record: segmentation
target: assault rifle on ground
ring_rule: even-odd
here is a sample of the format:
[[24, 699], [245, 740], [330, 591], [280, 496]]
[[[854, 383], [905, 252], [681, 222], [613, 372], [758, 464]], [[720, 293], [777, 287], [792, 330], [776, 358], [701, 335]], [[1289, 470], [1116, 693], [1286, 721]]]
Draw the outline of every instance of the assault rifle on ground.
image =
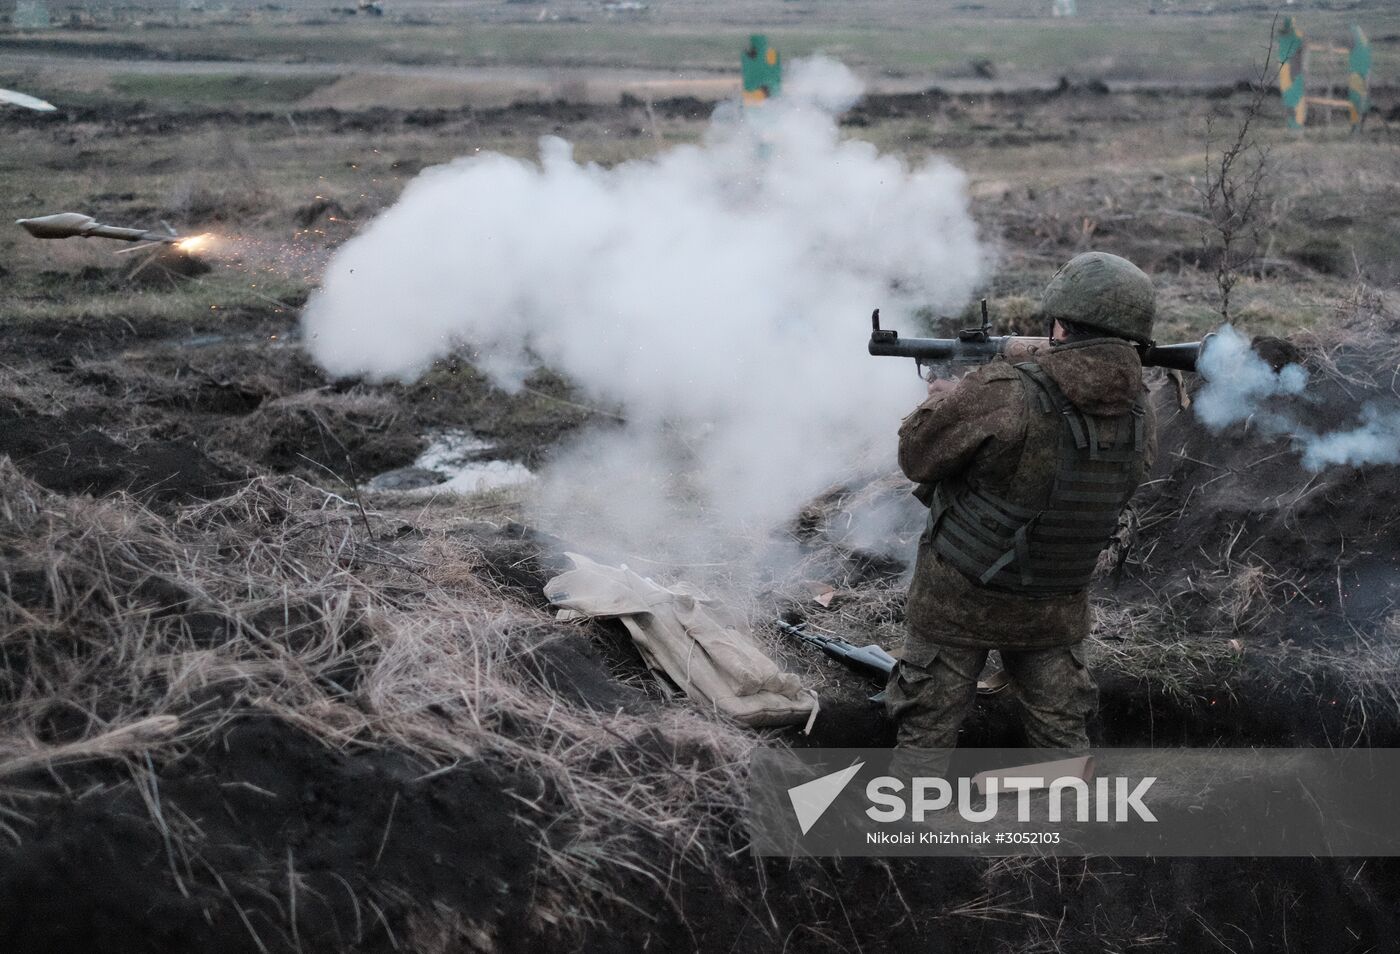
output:
[[[1050, 343], [1048, 337], [1008, 336], [992, 336], [987, 313], [987, 300], [982, 299], [982, 327], [960, 330], [955, 338], [902, 338], [897, 331], [881, 328], [878, 308], [872, 313], [872, 331], [868, 347], [870, 355], [914, 358], [919, 367], [936, 362], [982, 363], [1002, 354], [1012, 362], [1027, 361], [1048, 350]], [[1198, 355], [1206, 341], [1176, 344], [1139, 346], [1143, 365], [1196, 372]]]
[[778, 618], [774, 624], [781, 631], [819, 649], [827, 655], [870, 676], [887, 678], [896, 665], [896, 659], [876, 644], [859, 647], [841, 638], [808, 631], [805, 624], [794, 625]]
[[[829, 656], [840, 661], [864, 674], [884, 681], [888, 679], [898, 661], [877, 644], [858, 647], [839, 637], [810, 632], [806, 628], [806, 624], [792, 625], [778, 618], [774, 624], [781, 631], [811, 645], [816, 647]], [[977, 681], [977, 693], [982, 696], [996, 695], [1006, 689], [1010, 684], [1008, 673], [1003, 669]], [[883, 704], [885, 700], [885, 691], [870, 697], [872, 703]]]

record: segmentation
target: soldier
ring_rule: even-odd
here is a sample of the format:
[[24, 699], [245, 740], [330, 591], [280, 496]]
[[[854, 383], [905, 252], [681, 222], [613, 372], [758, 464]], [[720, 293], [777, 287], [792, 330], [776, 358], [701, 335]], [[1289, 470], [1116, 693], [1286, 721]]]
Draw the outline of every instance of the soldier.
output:
[[930, 511], [908, 597], [906, 644], [888, 687], [888, 711], [897, 723], [900, 748], [950, 750], [975, 697], [976, 682], [991, 649], [998, 649], [1015, 686], [1028, 746], [1081, 755], [1089, 748], [1086, 724], [1096, 705], [1097, 693], [1082, 646], [1089, 629], [1087, 590], [1101, 551], [1118, 530], [1120, 514], [1152, 463], [1156, 439], [1137, 346], [1150, 344], [1156, 298], [1150, 279], [1130, 261], [1094, 251], [1075, 257], [1058, 271], [1045, 290], [1041, 307], [1053, 343], [1047, 353], [1015, 366], [999, 358], [955, 382], [934, 380], [927, 400], [903, 421], [899, 434], [899, 464]]

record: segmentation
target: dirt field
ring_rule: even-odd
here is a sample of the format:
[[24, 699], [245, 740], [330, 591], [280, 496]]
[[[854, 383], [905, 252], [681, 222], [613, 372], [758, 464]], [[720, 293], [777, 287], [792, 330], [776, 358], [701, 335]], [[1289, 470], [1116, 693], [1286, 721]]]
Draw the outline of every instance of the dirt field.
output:
[[[824, 711], [812, 738], [729, 726], [660, 691], [618, 626], [556, 623], [541, 593], [568, 543], [525, 523], [527, 486], [462, 496], [394, 492], [373, 478], [410, 467], [443, 431], [477, 435], [495, 460], [536, 468], [568, 437], [614, 413], [547, 368], [508, 394], [460, 355], [410, 385], [327, 379], [300, 348], [297, 318], [329, 256], [425, 168], [480, 149], [534, 157], [541, 134], [566, 136], [584, 159], [610, 164], [701, 138], [739, 35], [760, 26], [791, 31], [791, 50], [832, 49], [886, 82], [842, 117], [843, 132], [912, 159], [940, 153], [969, 172], [974, 214], [998, 257], [987, 291], [999, 323], [1023, 322], [1055, 267], [1090, 246], [1132, 257], [1159, 283], [1162, 340], [1196, 339], [1220, 325], [1211, 240], [1202, 241], [1200, 185], [1207, 130], [1232, 131], [1252, 97], [1222, 45], [1186, 46], [1268, 18], [1247, 5], [1158, 2], [1158, 12], [1028, 29], [1017, 3], [985, 0], [889, 44], [917, 4], [764, 3], [731, 10], [719, 40], [696, 3], [670, 3], [637, 22], [592, 6], [517, 4], [391, 6], [383, 24], [324, 22], [277, 13], [155, 11], [167, 28], [133, 27], [131, 11], [80, 29], [0, 36], [0, 84], [60, 102], [56, 115], [0, 112], [2, 208], [12, 218], [73, 208], [107, 221], [214, 235], [208, 270], [81, 241], [41, 243], [10, 227], [0, 233], [0, 943], [5, 951], [814, 951], [1395, 950], [1398, 867], [1387, 859], [756, 862], [745, 852], [743, 765], [754, 745], [885, 745], [893, 735], [860, 676], [782, 645], [768, 623], [779, 612], [892, 647], [901, 639], [906, 558], [870, 553], [841, 536], [844, 513], [907, 489], [893, 474], [834, 487], [791, 519], [805, 562], [796, 578], [733, 581], [733, 595], [780, 658], [819, 689]], [[1306, 470], [1288, 443], [1245, 423], [1213, 436], [1184, 407], [1197, 385], [1152, 375], [1163, 440], [1138, 538], [1121, 569], [1095, 584], [1096, 742], [1107, 745], [1399, 745], [1400, 489], [1394, 464]], [[1344, 426], [1364, 400], [1392, 401], [1400, 352], [1400, 168], [1394, 91], [1383, 87], [1360, 135], [1338, 124], [1291, 135], [1271, 111], [1259, 126], [1271, 170], [1260, 251], [1235, 291], [1233, 322], [1248, 334], [1288, 338], [1321, 385], [1316, 427]], [[1325, 27], [1365, 19], [1385, 77], [1400, 25], [1387, 3], [1301, 12]], [[1015, 744], [1013, 701], [1002, 695], [978, 704], [965, 744]], [[986, 54], [1009, 90], [957, 86]], [[281, 64], [311, 50], [293, 69], [177, 67], [235, 57]], [[1109, 63], [1083, 57], [1109, 35], [1133, 38]], [[900, 527], [891, 550], [911, 556], [918, 526]], [[809, 599], [813, 577], [836, 588], [829, 609]], [[352, 70], [368, 61], [424, 70]]]

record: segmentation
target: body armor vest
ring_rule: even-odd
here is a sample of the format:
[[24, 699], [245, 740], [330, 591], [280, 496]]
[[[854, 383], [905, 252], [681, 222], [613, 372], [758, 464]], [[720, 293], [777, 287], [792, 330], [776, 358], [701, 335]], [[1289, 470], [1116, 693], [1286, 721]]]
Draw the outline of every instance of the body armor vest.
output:
[[1144, 407], [1141, 395], [1128, 413], [1115, 417], [1090, 416], [1076, 408], [1037, 363], [1029, 362], [1015, 365], [1022, 376], [1028, 407], [1028, 427], [1020, 462], [1008, 486], [1008, 499], [970, 482], [941, 481], [932, 497], [926, 538], [941, 557], [971, 579], [993, 590], [1043, 596], [1080, 592], [1089, 585], [1100, 553], [1117, 530], [1120, 513], [1144, 476]]

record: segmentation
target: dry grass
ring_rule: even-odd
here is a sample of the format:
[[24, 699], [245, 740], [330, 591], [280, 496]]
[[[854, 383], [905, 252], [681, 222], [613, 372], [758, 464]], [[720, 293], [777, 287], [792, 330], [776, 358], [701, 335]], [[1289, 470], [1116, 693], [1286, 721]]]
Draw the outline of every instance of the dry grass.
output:
[[1397, 387], [1395, 369], [1400, 367], [1400, 315], [1393, 295], [1358, 280], [1346, 296], [1336, 303], [1331, 320], [1299, 336], [1298, 343], [1306, 350], [1310, 370], [1337, 383], [1350, 394], [1352, 389], [1400, 397]]
[[[1224, 696], [1244, 707], [1269, 712], [1259, 720], [1266, 724], [1272, 719], [1279, 739], [1287, 739], [1295, 729], [1315, 733], [1318, 727], [1308, 721], [1327, 711], [1334, 715], [1345, 736], [1329, 740], [1333, 744], [1365, 744], [1375, 730], [1388, 739], [1400, 721], [1400, 647], [1393, 637], [1400, 629], [1400, 615], [1391, 615], [1372, 636], [1354, 630], [1346, 639], [1323, 640], [1307, 645], [1268, 638], [1267, 630], [1242, 638], [1243, 630], [1225, 625], [1212, 629], [1195, 616], [1179, 616], [1168, 598], [1130, 601], [1095, 600], [1094, 667], [1102, 676], [1125, 678], [1145, 692], [1164, 695], [1189, 711], [1203, 699]], [[1216, 621], [1264, 619], [1275, 598], [1275, 581], [1263, 566], [1246, 566], [1224, 580], [1223, 601], [1216, 608]]]
[[1285, 647], [1274, 656], [1281, 681], [1301, 686], [1321, 706], [1340, 707], [1346, 720], [1364, 734], [1377, 721], [1386, 727], [1393, 726], [1400, 711], [1400, 648], [1392, 639], [1368, 639], [1358, 635], [1354, 644], [1346, 647]]
[[[540, 917], [567, 929], [594, 915], [603, 901], [626, 904], [613, 887], [630, 877], [644, 877], [666, 893], [674, 865], [708, 867], [736, 844], [744, 764], [756, 738], [685, 708], [664, 709], [646, 717], [602, 715], [570, 704], [542, 687], [519, 660], [544, 640], [582, 637], [499, 594], [432, 546], [411, 553], [374, 542], [388, 536], [382, 518], [296, 479], [255, 480], [229, 499], [182, 511], [170, 521], [121, 496], [95, 501], [51, 496], [0, 460], [0, 542], [6, 584], [0, 602], [0, 779], [37, 765], [98, 758], [160, 759], [215, 733], [237, 714], [262, 711], [298, 726], [336, 749], [386, 745], [414, 752], [435, 767], [481, 758], [551, 794], [557, 803], [519, 804], [518, 817], [537, 828], [542, 871]], [[691, 761], [662, 761], [638, 741], [659, 736], [678, 750], [698, 754]], [[420, 930], [470, 937], [473, 927], [451, 928], [451, 917], [424, 912]]]
[[390, 395], [367, 393], [340, 394], [322, 388], [298, 393], [268, 401], [248, 415], [228, 421], [223, 428], [230, 444], [249, 448], [249, 454], [256, 459], [265, 459], [269, 444], [285, 440], [287, 434], [319, 433], [334, 442], [338, 433], [347, 430], [383, 432], [393, 425], [401, 412]]
[[1186, 632], [1172, 619], [1170, 607], [1166, 605], [1103, 601], [1095, 603], [1094, 649], [1093, 660], [1096, 669], [1106, 674], [1122, 676], [1140, 684], [1145, 691], [1155, 689], [1186, 704], [1205, 687], [1212, 687], [1229, 678], [1239, 662], [1240, 654], [1226, 639], [1206, 637]]

